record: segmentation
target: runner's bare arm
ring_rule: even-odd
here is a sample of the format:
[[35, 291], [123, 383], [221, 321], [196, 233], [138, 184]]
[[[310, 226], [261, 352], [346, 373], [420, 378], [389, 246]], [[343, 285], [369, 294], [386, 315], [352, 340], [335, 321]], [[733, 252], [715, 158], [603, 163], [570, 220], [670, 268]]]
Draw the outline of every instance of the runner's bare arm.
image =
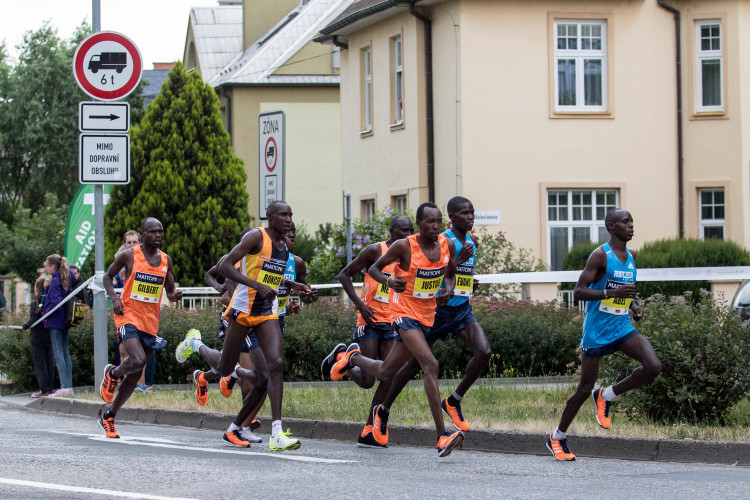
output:
[[[402, 280], [400, 276], [392, 276], [388, 278], [382, 273], [382, 269], [392, 263], [398, 261], [399, 267], [409, 269], [411, 254], [409, 240], [403, 239], [395, 242], [389, 247], [388, 251], [375, 261], [369, 268], [368, 273], [374, 280], [389, 287], [398, 293], [404, 292], [406, 288], [406, 281]], [[395, 267], [393, 274], [397, 273]]]
[[301, 300], [306, 303], [311, 303], [317, 301], [319, 297], [317, 289], [310, 287], [306, 279], [307, 275], [307, 270], [305, 262], [298, 256], [294, 256], [298, 279], [302, 284], [307, 285], [310, 289], [310, 293], [306, 295], [301, 295]]
[[172, 257], [168, 257], [168, 267], [165, 282], [165, 288], [167, 297], [169, 301], [174, 302], [180, 301], [182, 298], [182, 290], [176, 289], [175, 284], [173, 273], [173, 266], [171, 258]]
[[204, 280], [205, 283], [213, 288], [218, 292], [223, 295], [227, 291], [226, 286], [218, 282], [217, 278], [220, 276], [219, 269], [219, 265], [226, 255], [220, 258], [216, 265], [215, 265], [208, 270], [205, 275]]
[[355, 292], [351, 279], [355, 275], [371, 267], [374, 262], [381, 256], [380, 244], [376, 243], [368, 246], [358, 254], [356, 258], [350, 263], [339, 273], [338, 277], [343, 289], [354, 305], [358, 310], [367, 324], [371, 326], [375, 326], [374, 315], [371, 308], [365, 304]]
[[[574, 297], [576, 300], [591, 301], [605, 300], [604, 291], [590, 289], [589, 286], [603, 278], [606, 271], [607, 258], [604, 249], [600, 247], [592, 252], [583, 271], [579, 277], [578, 281], [574, 290]], [[607, 297], [628, 298], [632, 298], [635, 294], [635, 284], [628, 284], [612, 290], [607, 290]]]
[[257, 290], [261, 297], [268, 300], [273, 299], [276, 295], [276, 291], [272, 288], [247, 277], [233, 266], [248, 254], [258, 254], [262, 248], [263, 240], [262, 230], [258, 229], [254, 229], [246, 234], [236, 246], [218, 264], [220, 274], [236, 283], [240, 283]]
[[103, 283], [105, 290], [112, 301], [114, 314], [119, 315], [123, 314], [122, 302], [114, 291], [113, 280], [124, 266], [128, 266], [128, 269], [132, 269], [133, 265], [133, 249], [129, 248], [119, 253], [113, 262], [106, 271]]
[[[456, 260], [453, 256], [455, 253], [455, 244], [451, 239], [447, 239], [450, 257], [447, 266], [443, 282], [443, 286], [440, 291], [442, 294], [438, 296], [437, 301], [438, 305], [445, 305], [452, 296], [453, 298], [455, 283], [455, 278]], [[464, 249], [469, 245], [464, 245]]]

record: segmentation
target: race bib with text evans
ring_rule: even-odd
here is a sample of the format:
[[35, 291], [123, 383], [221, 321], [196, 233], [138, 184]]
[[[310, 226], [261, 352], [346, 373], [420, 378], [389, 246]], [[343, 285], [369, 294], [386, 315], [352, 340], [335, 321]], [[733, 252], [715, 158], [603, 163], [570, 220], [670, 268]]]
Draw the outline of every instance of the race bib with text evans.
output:
[[429, 299], [435, 297], [440, 288], [446, 268], [445, 266], [437, 269], [429, 269], [417, 268], [416, 273], [413, 292], [413, 297], [424, 299]]
[[[608, 314], [619, 315], [624, 315], [628, 314], [629, 307], [632, 299], [628, 298], [616, 298], [612, 297], [601, 301], [599, 308], [600, 311]], [[612, 280], [608, 280], [605, 286], [605, 290], [613, 290], [630, 283], [617, 282]]]
[[165, 277], [141, 272], [136, 272], [134, 276], [134, 280], [132, 285], [130, 297], [135, 300], [150, 303], [158, 303], [162, 293]]
[[455, 281], [454, 296], [470, 297], [472, 295], [473, 287], [473, 271], [475, 267], [463, 264], [457, 266], [455, 274]]

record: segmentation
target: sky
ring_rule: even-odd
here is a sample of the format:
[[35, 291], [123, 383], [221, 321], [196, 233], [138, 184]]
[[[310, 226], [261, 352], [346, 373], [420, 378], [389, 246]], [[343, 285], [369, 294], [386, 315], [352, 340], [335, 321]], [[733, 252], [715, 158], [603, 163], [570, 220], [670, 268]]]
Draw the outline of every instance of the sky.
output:
[[[153, 69], [153, 62], [171, 62], [182, 60], [190, 10], [191, 6], [216, 6], [216, 0], [100, 0], [101, 31], [116, 31], [130, 38], [138, 48], [144, 61], [144, 69]], [[38, 30], [46, 20], [58, 30], [58, 36], [68, 40], [84, 19], [90, 26], [92, 15], [92, 0], [0, 0], [0, 40], [4, 40], [7, 53], [14, 64], [20, 52], [15, 47], [22, 43], [24, 32]]]

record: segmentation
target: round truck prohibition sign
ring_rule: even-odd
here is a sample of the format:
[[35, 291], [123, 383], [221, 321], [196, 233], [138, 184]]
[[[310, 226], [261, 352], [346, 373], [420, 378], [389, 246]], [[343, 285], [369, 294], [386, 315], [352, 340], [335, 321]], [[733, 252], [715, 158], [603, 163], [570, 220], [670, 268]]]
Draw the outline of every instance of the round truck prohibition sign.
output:
[[273, 172], [275, 168], [277, 163], [278, 153], [278, 149], [275, 141], [273, 137], [269, 137], [266, 143], [265, 150], [265, 163], [266, 167], [269, 172]]
[[137, 86], [141, 80], [143, 65], [139, 50], [131, 40], [122, 34], [114, 32], [99, 32], [91, 35], [82, 41], [75, 50], [73, 61], [73, 73], [78, 84], [85, 93], [96, 99], [108, 101], [120, 99], [131, 93]]

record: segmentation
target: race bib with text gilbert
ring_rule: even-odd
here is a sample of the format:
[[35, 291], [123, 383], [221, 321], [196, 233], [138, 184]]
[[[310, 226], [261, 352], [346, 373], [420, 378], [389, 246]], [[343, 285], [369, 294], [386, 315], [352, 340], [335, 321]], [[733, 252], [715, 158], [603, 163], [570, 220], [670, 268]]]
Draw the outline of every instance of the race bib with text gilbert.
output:
[[474, 266], [463, 264], [457, 266], [455, 273], [455, 280], [454, 296], [470, 297], [472, 295], [473, 287], [473, 274]]
[[435, 297], [440, 288], [446, 268], [445, 266], [437, 269], [429, 269], [417, 268], [416, 273], [413, 292], [413, 297], [424, 299], [429, 299]]
[[277, 291], [284, 277], [286, 263], [281, 265], [268, 261], [264, 261], [258, 274], [256, 280], [257, 281], [266, 285]]
[[[599, 308], [600, 311], [608, 314], [619, 315], [624, 315], [628, 314], [629, 307], [632, 299], [628, 298], [618, 298], [612, 297], [601, 301]], [[606, 291], [613, 290], [630, 283], [617, 282], [612, 280], [608, 280], [605, 286]]]
[[134, 280], [132, 285], [130, 297], [135, 300], [148, 303], [158, 303], [161, 296], [165, 278], [164, 276], [154, 275], [142, 272], [136, 272], [134, 276]]
[[[378, 301], [386, 303], [389, 303], [390, 291], [389, 287], [387, 285], [378, 283], [377, 289], [374, 298]], [[383, 274], [387, 279], [391, 277], [390, 273], [384, 273]]]

